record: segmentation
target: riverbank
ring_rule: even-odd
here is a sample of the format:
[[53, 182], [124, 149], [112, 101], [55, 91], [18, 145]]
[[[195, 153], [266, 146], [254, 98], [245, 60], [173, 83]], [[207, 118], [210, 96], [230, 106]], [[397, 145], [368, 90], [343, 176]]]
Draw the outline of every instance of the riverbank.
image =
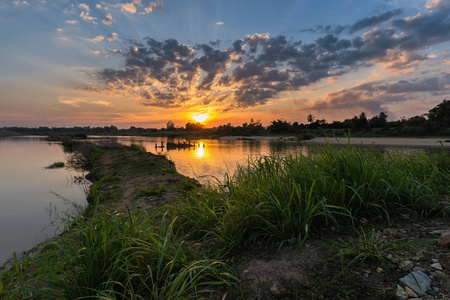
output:
[[346, 145], [350, 143], [350, 145], [363, 145], [368, 146], [372, 145], [379, 146], [406, 147], [422, 147], [431, 148], [450, 147], [450, 138], [446, 137], [436, 138], [416, 138], [394, 137], [375, 137], [371, 138], [351, 137], [350, 139], [343, 137], [317, 137], [310, 140], [304, 141], [304, 143], [317, 144], [325, 144], [329, 143], [334, 144]]
[[[408, 147], [450, 147], [450, 138], [446, 137], [420, 138], [394, 137], [351, 137], [350, 139], [346, 137], [316, 137], [308, 140], [302, 140], [301, 142], [305, 144], [316, 144], [353, 145], [363, 145], [368, 146], [372, 145], [379, 146]], [[217, 139], [222, 140], [262, 140], [286, 142], [297, 142], [299, 139], [295, 136], [224, 136]]]
[[[138, 145], [127, 147], [109, 145], [107, 149], [85, 148], [82, 153], [91, 157], [87, 161], [91, 166], [90, 179], [94, 182], [90, 190], [91, 204], [85, 216], [75, 219], [69, 232], [44, 246], [38, 261], [30, 257], [7, 273], [2, 273], [3, 291], [7, 300], [19, 295], [33, 295], [37, 298], [71, 298], [96, 294], [107, 298], [141, 296], [150, 299], [196, 299], [202, 296], [211, 299], [394, 299], [396, 294], [429, 299], [450, 297], [449, 232], [448, 206], [450, 185], [448, 158], [442, 157], [441, 165], [426, 156], [411, 158], [399, 155], [390, 157], [349, 149], [339, 150], [331, 146], [317, 153], [314, 160], [307, 157], [289, 158], [270, 157], [253, 160], [250, 168], [242, 168], [235, 177], [214, 188], [201, 188], [193, 180], [178, 174], [171, 162], [161, 156], [148, 154]], [[424, 290], [416, 290], [399, 280], [420, 270], [428, 278]]]

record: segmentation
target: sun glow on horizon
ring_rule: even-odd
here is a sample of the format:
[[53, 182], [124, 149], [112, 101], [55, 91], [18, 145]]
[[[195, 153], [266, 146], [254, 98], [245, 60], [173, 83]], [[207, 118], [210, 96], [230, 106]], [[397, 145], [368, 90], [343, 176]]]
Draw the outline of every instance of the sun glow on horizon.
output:
[[201, 114], [196, 114], [192, 116], [192, 120], [193, 118], [196, 122], [201, 123], [209, 119], [210, 117], [211, 116], [207, 113], [203, 113]]

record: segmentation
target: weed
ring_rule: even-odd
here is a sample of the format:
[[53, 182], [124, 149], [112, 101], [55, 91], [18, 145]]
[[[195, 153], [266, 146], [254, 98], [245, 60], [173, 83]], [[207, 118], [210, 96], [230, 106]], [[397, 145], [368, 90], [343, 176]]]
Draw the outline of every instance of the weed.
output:
[[[378, 233], [376, 233], [374, 228], [367, 232], [366, 233], [362, 227], [358, 229], [358, 237], [347, 241], [340, 238], [336, 241], [332, 241], [323, 246], [337, 249], [339, 251], [336, 255], [339, 259], [341, 263], [342, 269], [336, 276], [340, 276], [347, 268], [356, 263], [363, 263], [367, 260], [374, 260], [380, 262], [385, 262], [389, 254], [395, 254], [394, 251], [413, 244], [422, 243], [428, 241], [419, 239], [412, 240], [404, 239], [393, 241], [387, 241], [381, 238]], [[348, 257], [350, 261], [345, 265]]]
[[138, 194], [140, 196], [162, 196], [166, 191], [166, 190], [165, 186], [161, 185], [157, 184], [159, 185], [149, 187], [145, 189], [140, 191]]

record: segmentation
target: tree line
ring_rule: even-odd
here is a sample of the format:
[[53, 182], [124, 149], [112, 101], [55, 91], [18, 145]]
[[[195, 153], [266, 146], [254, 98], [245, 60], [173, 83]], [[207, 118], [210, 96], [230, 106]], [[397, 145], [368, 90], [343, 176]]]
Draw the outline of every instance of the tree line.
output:
[[400, 119], [395, 121], [388, 121], [388, 116], [386, 112], [382, 112], [368, 119], [366, 112], [362, 112], [357, 116], [340, 121], [334, 121], [330, 123], [311, 114], [307, 116], [306, 123], [290, 122], [282, 118], [271, 121], [270, 125], [265, 126], [258, 120], [251, 119], [250, 122], [237, 126], [233, 126], [229, 123], [212, 128], [205, 128], [204, 124], [187, 122], [184, 126], [177, 127], [173, 121], [168, 121], [165, 128], [145, 128], [132, 126], [127, 129], [120, 129], [113, 125], [100, 127], [92, 127], [88, 126], [80, 127], [38, 127], [34, 128], [22, 127], [3, 127], [3, 131], [7, 131], [27, 135], [73, 135], [79, 137], [86, 135], [165, 135], [174, 137], [194, 132], [206, 135], [243, 135], [288, 134], [319, 135], [323, 133], [330, 132], [337, 134], [350, 132], [356, 134], [373, 134], [395, 136], [445, 135], [450, 136], [450, 100], [444, 100], [423, 115]]

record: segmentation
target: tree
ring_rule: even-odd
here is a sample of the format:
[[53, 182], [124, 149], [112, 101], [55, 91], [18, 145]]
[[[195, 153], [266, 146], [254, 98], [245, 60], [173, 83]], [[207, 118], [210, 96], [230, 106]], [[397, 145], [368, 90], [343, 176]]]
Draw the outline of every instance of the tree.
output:
[[431, 109], [427, 115], [428, 119], [432, 124], [436, 125], [441, 128], [447, 127], [447, 129], [450, 125], [450, 100], [442, 100], [444, 101], [439, 104]]
[[204, 125], [200, 123], [196, 122], [198, 123], [187, 123], [186, 126], [186, 131], [199, 131], [204, 129]]
[[383, 128], [386, 126], [387, 120], [388, 115], [384, 112], [380, 112], [379, 114], [373, 117], [369, 120], [369, 126], [372, 128]]
[[286, 133], [291, 131], [292, 127], [290, 123], [285, 120], [285, 119], [282, 118], [277, 120], [272, 121], [272, 124], [267, 127], [267, 129], [274, 133]]
[[361, 113], [359, 116], [359, 118], [355, 116], [353, 119], [353, 126], [357, 129], [363, 129], [367, 127], [369, 123], [366, 116], [365, 112], [361, 112]]
[[167, 130], [174, 131], [175, 129], [175, 125], [173, 121], [169, 120], [166, 125]]
[[307, 117], [308, 124], [309, 123], [313, 123], [315, 121], [315, 117], [311, 114], [310, 113]]

